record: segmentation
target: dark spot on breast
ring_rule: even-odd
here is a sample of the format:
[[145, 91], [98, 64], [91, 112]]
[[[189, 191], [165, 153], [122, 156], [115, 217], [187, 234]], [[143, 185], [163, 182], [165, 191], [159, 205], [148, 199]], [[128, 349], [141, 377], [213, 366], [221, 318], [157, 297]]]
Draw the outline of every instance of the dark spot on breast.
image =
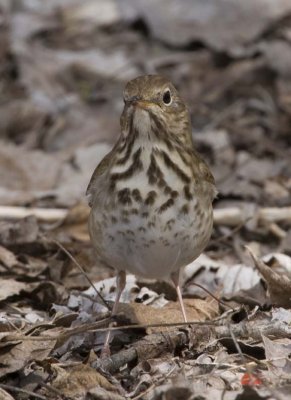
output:
[[130, 205], [132, 204], [132, 200], [130, 194], [130, 190], [129, 188], [125, 188], [117, 192], [118, 200], [121, 204], [126, 204]]
[[164, 189], [164, 194], [169, 195], [172, 191], [172, 189], [168, 186], [167, 185]]
[[157, 181], [157, 177], [154, 175], [152, 174], [148, 176], [148, 180], [149, 184], [153, 184], [152, 185], [156, 183]]
[[162, 178], [160, 178], [157, 183], [159, 188], [163, 188], [167, 185], [165, 180]]
[[142, 198], [139, 190], [138, 189], [134, 189], [133, 191], [132, 189], [132, 196], [135, 201], [139, 203], [142, 201]]
[[147, 195], [145, 202], [146, 205], [153, 205], [157, 196], [157, 193], [154, 191], [150, 191]]
[[188, 214], [189, 212], [189, 207], [187, 203], [186, 203], [181, 207], [180, 212], [180, 213], [184, 214]]
[[172, 206], [174, 205], [174, 200], [171, 198], [169, 199], [160, 206], [158, 210], [159, 213], [162, 213]]
[[153, 153], [152, 152], [150, 159], [150, 164], [147, 171], [148, 180], [150, 184], [154, 184], [158, 183], [159, 187], [163, 181], [164, 183], [164, 178], [163, 174], [158, 165], [155, 157]]
[[117, 223], [117, 218], [114, 216], [111, 217], [111, 221], [113, 224]]

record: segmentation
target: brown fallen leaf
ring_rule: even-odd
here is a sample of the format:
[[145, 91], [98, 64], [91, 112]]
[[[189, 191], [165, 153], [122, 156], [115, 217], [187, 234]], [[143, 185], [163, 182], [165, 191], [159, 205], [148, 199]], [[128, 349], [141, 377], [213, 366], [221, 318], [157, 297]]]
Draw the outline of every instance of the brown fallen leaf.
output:
[[0, 279], [0, 301], [6, 300], [9, 297], [20, 294], [21, 291], [27, 289], [28, 285], [27, 283], [15, 281], [14, 279]]
[[267, 285], [271, 303], [274, 305], [279, 306], [286, 308], [291, 308], [291, 282], [290, 278], [286, 275], [280, 275], [274, 271], [255, 255], [250, 248], [246, 246], [246, 248], [250, 254], [253, 260], [256, 267], [262, 276], [265, 281]]
[[32, 361], [39, 361], [45, 359], [49, 355], [51, 351], [55, 346], [56, 340], [25, 340], [21, 341], [20, 339], [16, 341], [15, 335], [5, 335], [0, 342], [0, 366], [1, 364], [0, 372], [0, 378], [6, 375], [20, 370]]
[[[146, 330], [148, 334], [152, 333], [176, 329], [175, 327], [171, 328], [166, 328], [162, 326], [163, 324], [184, 322], [179, 304], [178, 302], [170, 302], [162, 308], [156, 308], [138, 303], [119, 303], [118, 312], [124, 313], [131, 323], [143, 326], [154, 324], [160, 324], [162, 327], [148, 328]], [[218, 303], [212, 299], [210, 301], [197, 299], [184, 299], [185, 310], [189, 321], [204, 321], [213, 318], [218, 315]]]
[[53, 363], [51, 367], [53, 369], [55, 374], [57, 375], [55, 379], [52, 383], [52, 387], [60, 392], [63, 396], [72, 398], [76, 398], [80, 396], [82, 398], [91, 390], [100, 387], [105, 390], [111, 392], [116, 393], [117, 389], [103, 376], [94, 369], [87, 365], [82, 364], [71, 366], [67, 368], [63, 368]]

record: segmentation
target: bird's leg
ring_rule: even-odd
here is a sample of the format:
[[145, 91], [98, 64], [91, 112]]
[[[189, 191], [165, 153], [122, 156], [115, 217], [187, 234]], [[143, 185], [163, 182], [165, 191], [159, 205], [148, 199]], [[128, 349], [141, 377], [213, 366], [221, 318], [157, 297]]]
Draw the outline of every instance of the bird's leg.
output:
[[173, 273], [172, 272], [171, 278], [174, 285], [176, 289], [177, 294], [180, 305], [184, 320], [184, 322], [188, 322], [185, 310], [182, 296], [181, 292], [180, 283], [180, 268], [179, 270]]
[[[121, 295], [125, 287], [126, 281], [126, 275], [125, 271], [119, 271], [116, 278], [117, 289], [115, 301], [111, 312], [111, 317], [115, 315], [117, 311], [118, 306]], [[109, 344], [111, 336], [111, 332], [109, 330], [107, 333], [101, 353], [101, 358], [106, 358], [104, 357], [110, 356], [110, 349]]]

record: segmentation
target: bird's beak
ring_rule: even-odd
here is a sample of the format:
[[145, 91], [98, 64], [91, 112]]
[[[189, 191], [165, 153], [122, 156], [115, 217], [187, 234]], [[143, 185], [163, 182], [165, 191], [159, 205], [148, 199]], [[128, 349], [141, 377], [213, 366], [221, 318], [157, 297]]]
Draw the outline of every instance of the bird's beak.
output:
[[149, 101], [143, 100], [136, 100], [132, 102], [132, 105], [137, 108], [144, 109], [142, 110], [147, 110], [151, 108], [152, 108], [153, 103]]

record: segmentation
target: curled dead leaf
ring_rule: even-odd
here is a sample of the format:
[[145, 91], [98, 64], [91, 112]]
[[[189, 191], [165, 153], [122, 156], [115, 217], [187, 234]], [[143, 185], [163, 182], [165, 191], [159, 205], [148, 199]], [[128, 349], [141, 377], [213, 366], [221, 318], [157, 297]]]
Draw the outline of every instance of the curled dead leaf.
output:
[[253, 260], [256, 267], [266, 282], [268, 288], [270, 299], [272, 304], [286, 308], [291, 308], [291, 279], [286, 275], [281, 274], [281, 275], [274, 271], [255, 255], [250, 248], [246, 246], [246, 248], [250, 254]]

